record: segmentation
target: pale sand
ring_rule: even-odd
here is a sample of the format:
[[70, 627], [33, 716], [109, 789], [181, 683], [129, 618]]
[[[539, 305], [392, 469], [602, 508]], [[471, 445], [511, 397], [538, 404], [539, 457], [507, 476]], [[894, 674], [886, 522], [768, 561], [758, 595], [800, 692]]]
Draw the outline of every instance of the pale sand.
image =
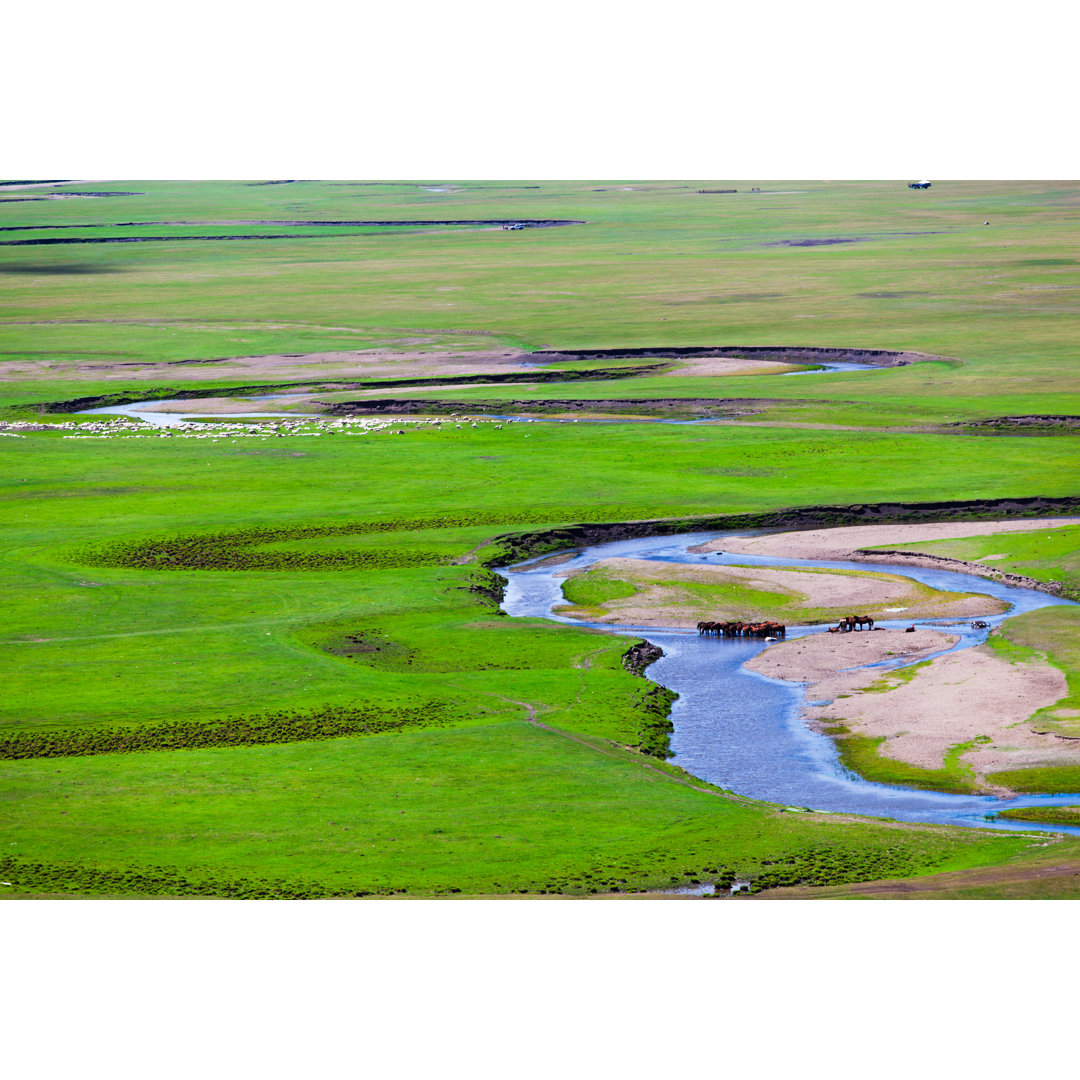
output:
[[[1025, 722], [1034, 712], [1053, 705], [1068, 693], [1064, 673], [1046, 663], [1012, 664], [984, 646], [936, 658], [906, 683], [880, 670], [844, 671], [840, 669], [885, 659], [890, 652], [916, 660], [955, 641], [956, 637], [921, 627], [910, 635], [902, 631], [855, 632], [843, 635], [820, 634], [772, 646], [746, 664], [747, 668], [772, 677], [811, 683], [806, 692], [806, 701], [828, 700], [827, 706], [805, 706], [803, 716], [813, 724], [843, 723], [855, 734], [885, 738], [878, 754], [928, 769], [941, 768], [948, 749], [983, 736], [992, 740], [966, 751], [961, 760], [972, 767], [985, 790], [999, 792], [983, 778], [989, 772], [1043, 765], [1080, 765], [1080, 743], [1034, 732]], [[884, 692], [864, 692], [873, 684], [895, 687]]]
[[774, 361], [747, 359], [732, 357], [703, 357], [680, 361], [681, 365], [665, 373], [665, 376], [681, 376], [704, 377], [769, 374], [780, 374], [799, 370], [806, 365]]
[[594, 563], [594, 568], [606, 571], [612, 577], [645, 585], [635, 596], [613, 600], [602, 606], [606, 614], [599, 620], [606, 623], [651, 626], [694, 627], [701, 618], [716, 620], [757, 616], [742, 609], [724, 608], [719, 597], [714, 601], [690, 596], [679, 589], [649, 582], [682, 582], [720, 587], [727, 584], [788, 595], [804, 607], [833, 610], [829, 622], [848, 614], [870, 614], [877, 618], [973, 617], [1004, 612], [1005, 604], [984, 595], [948, 600], [927, 596], [925, 590], [903, 577], [871, 572], [862, 575], [757, 567], [714, 566], [661, 563], [630, 558], [611, 558]]
[[899, 524], [854, 526], [777, 533], [750, 538], [726, 538], [691, 548], [693, 552], [725, 551], [733, 553], [830, 560], [850, 559], [858, 548], [887, 545], [901, 547], [905, 544], [1038, 529], [1052, 529], [1080, 522], [1079, 518], [1046, 518], [995, 521]]

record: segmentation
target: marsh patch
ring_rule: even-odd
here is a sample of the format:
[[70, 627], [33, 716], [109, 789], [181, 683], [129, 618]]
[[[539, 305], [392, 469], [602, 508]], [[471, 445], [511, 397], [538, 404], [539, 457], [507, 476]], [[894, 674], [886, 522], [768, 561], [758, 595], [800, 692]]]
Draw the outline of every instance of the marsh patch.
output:
[[0, 265], [0, 273], [31, 275], [88, 275], [118, 273], [123, 272], [121, 267], [110, 264], [74, 261], [54, 263], [30, 261], [17, 261]]
[[768, 242], [762, 246], [771, 247], [775, 246], [786, 247], [811, 247], [849, 244], [865, 242], [871, 238], [868, 237], [829, 237], [825, 238], [790, 239]]
[[899, 291], [863, 292], [854, 294], [856, 298], [879, 299], [891, 299], [932, 295], [926, 291], [911, 290]]
[[390, 639], [377, 630], [343, 632], [319, 642], [319, 648], [331, 655], [360, 661], [373, 666], [399, 665], [403, 662], [407, 662], [416, 655], [414, 651]]

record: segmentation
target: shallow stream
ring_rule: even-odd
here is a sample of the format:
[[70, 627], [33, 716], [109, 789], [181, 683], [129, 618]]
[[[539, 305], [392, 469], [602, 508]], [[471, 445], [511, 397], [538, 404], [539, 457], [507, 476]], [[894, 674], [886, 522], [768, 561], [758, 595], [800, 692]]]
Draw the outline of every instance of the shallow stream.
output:
[[[542, 565], [546, 556], [500, 572], [508, 581], [503, 607], [510, 616], [546, 618], [572, 625], [593, 627], [636, 639], [645, 636], [666, 654], [648, 668], [647, 677], [680, 694], [672, 709], [672, 762], [692, 774], [738, 794], [795, 808], [886, 817], [900, 820], [1028, 831], [1080, 832], [1080, 828], [988, 819], [1000, 809], [1080, 804], [1080, 794], [1020, 796], [1012, 799], [939, 793], [872, 783], [845, 769], [832, 739], [809, 729], [799, 716], [806, 686], [774, 679], [746, 670], [742, 664], [768, 646], [763, 640], [703, 638], [693, 630], [624, 627], [587, 623], [555, 614], [552, 607], [563, 604], [562, 577], [608, 557], [629, 557], [653, 561], [712, 565], [803, 566], [867, 571], [865, 563], [691, 552], [687, 548], [729, 536], [757, 536], [757, 532], [687, 534], [622, 541], [580, 549], [559, 565]], [[938, 589], [989, 594], [1012, 605], [1006, 615], [978, 617], [993, 628], [1006, 617], [1071, 602], [1043, 593], [950, 571], [875, 563], [872, 570], [902, 575]], [[947, 653], [982, 643], [990, 631], [971, 629], [970, 620], [906, 619], [877, 622], [887, 629], [915, 624], [938, 627], [962, 637]], [[788, 627], [787, 639], [825, 631], [826, 627]], [[887, 660], [871, 667], [899, 667], [919, 661]]]

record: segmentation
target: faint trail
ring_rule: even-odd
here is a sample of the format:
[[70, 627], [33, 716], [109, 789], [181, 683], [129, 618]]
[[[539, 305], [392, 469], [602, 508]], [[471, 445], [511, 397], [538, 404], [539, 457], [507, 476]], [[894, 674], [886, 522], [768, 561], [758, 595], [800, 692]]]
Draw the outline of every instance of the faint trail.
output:
[[252, 628], [269, 625], [279, 625], [293, 622], [292, 618], [258, 623], [246, 622], [226, 624], [190, 626], [164, 629], [64, 637], [10, 639], [0, 640], [0, 646], [13, 645], [26, 645], [116, 639], [136, 637], [235, 629]]
[[[583, 672], [591, 670], [593, 658], [606, 651], [611, 646], [604, 646], [578, 657], [572, 663], [573, 668]], [[580, 675], [580, 687], [575, 697], [574, 705], [581, 705], [581, 698], [586, 689], [587, 685], [584, 675]]]

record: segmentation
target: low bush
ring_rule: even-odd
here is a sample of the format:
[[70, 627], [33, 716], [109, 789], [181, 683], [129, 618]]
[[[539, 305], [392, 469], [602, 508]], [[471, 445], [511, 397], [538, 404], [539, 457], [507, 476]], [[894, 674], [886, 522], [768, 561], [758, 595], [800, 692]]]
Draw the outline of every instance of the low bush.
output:
[[461, 717], [447, 703], [433, 702], [427, 706], [411, 709], [383, 709], [372, 706], [351, 707], [330, 706], [304, 712], [291, 711], [230, 717], [217, 721], [202, 722], [181, 720], [139, 727], [105, 727], [88, 730], [61, 732], [24, 733], [0, 739], [0, 759], [9, 760], [269, 744], [387, 733], [407, 729], [449, 726]]

